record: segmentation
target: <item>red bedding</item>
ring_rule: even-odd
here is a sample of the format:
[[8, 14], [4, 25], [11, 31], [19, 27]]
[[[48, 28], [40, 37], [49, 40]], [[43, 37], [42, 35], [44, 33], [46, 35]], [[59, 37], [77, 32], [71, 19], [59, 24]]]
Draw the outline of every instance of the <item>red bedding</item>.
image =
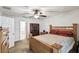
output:
[[72, 30], [73, 31], [72, 29], [52, 29], [51, 31], [50, 29], [50, 34], [55, 34], [65, 36], [71, 36], [69, 37], [73, 36]]

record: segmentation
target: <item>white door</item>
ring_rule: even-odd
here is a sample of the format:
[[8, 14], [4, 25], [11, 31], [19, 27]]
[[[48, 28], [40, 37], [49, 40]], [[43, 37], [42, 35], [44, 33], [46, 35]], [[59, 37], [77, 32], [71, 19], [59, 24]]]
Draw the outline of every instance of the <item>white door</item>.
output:
[[22, 40], [26, 39], [26, 22], [24, 21], [20, 21], [20, 40]]

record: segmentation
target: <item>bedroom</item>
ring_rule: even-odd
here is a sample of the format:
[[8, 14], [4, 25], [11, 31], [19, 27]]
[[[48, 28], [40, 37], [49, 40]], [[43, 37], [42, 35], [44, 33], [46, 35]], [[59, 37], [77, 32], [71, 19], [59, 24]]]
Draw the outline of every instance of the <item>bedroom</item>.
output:
[[[40, 36], [48, 38], [50, 37], [47, 37], [49, 33], [50, 33], [50, 30], [52, 26], [53, 29], [53, 27], [56, 29], [52, 30], [52, 31], [55, 36], [56, 34], [58, 39], [59, 38], [61, 37], [63, 40], [59, 40], [62, 41], [64, 40], [64, 38], [70, 38], [68, 39], [69, 41], [71, 37], [76, 38], [76, 42], [75, 40], [73, 41], [77, 43], [79, 39], [78, 36], [79, 38], [79, 30], [78, 32], [79, 27], [78, 29], [79, 25], [78, 27], [79, 21], [79, 7], [77, 6], [0, 6], [0, 27], [4, 29], [7, 28], [5, 29], [9, 32], [8, 37], [9, 37], [8, 41], [7, 45], [8, 43], [8, 48], [5, 48], [6, 46], [5, 47], [3, 45], [3, 49], [0, 49], [1, 51], [5, 49], [4, 48], [7, 50], [7, 52], [12, 53], [25, 53], [29, 52], [27, 53], [38, 52], [36, 53], [41, 52], [51, 52], [51, 51], [48, 50], [52, 50], [52, 52], [56, 52], [60, 52], [59, 49], [60, 51], [59, 47], [60, 48], [64, 47], [60, 44], [55, 43], [55, 45], [53, 44], [51, 45], [58, 46], [54, 49], [55, 48], [50, 48], [52, 47], [48, 44], [43, 45], [45, 43], [42, 44], [42, 45], [38, 46], [39, 44], [38, 45], [39, 41], [36, 46], [34, 45], [33, 45], [34, 43], [33, 44], [34, 40], [33, 42], [30, 41], [30, 36], [34, 35], [33, 36], [39, 37]], [[4, 43], [1, 43], [1, 35], [0, 37], [0, 47], [2, 47], [1, 45]], [[31, 49], [34, 51], [30, 51], [30, 46], [31, 45], [32, 46]], [[65, 34], [62, 34], [63, 30]], [[67, 44], [68, 41], [65, 43]], [[54, 32], [58, 31], [57, 32], [57, 33]], [[32, 33], [32, 34], [33, 35], [29, 34]], [[45, 34], [47, 36], [45, 36], [44, 36]], [[47, 41], [44, 42], [47, 43]], [[50, 40], [49, 44], [51, 42]], [[48, 48], [49, 46], [51, 47], [49, 48]], [[39, 49], [40, 47], [42, 48], [40, 49]], [[59, 48], [57, 49], [56, 49], [57, 47]], [[78, 47], [75, 48], [78, 49]], [[67, 50], [68, 49], [63, 49], [66, 50]], [[76, 52], [77, 51], [73, 52], [76, 53]], [[49, 36], [51, 36], [52, 34], [50, 35]], [[27, 43], [29, 42], [28, 41], [29, 41], [31, 42]], [[5, 54], [5, 51], [3, 51], [4, 52]], [[49, 25], [53, 25], [51, 26]], [[57, 42], [59, 42], [58, 40]], [[43, 46], [45, 47], [41, 47]], [[67, 48], [66, 46], [65, 48]], [[66, 52], [68, 51], [64, 51]], [[73, 30], [70, 30], [71, 29]], [[39, 36], [36, 36], [37, 35]], [[32, 44], [30, 44], [29, 44], [30, 43]], [[35, 51], [36, 50], [38, 51]]]

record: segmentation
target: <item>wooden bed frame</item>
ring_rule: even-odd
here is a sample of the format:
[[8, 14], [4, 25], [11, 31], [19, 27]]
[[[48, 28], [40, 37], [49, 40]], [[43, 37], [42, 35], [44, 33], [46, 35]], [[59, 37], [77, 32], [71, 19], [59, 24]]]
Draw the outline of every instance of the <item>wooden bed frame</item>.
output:
[[[61, 49], [61, 47], [57, 48], [53, 47], [54, 46], [51, 46], [48, 44], [44, 42], [42, 42], [32, 37], [34, 36], [30, 35], [29, 42], [29, 47], [31, 51], [32, 49], [32, 52], [39, 53], [59, 53], [59, 49]], [[73, 36], [75, 43], [71, 51], [74, 51], [72, 50], [76, 51], [77, 47], [77, 24], [73, 24], [73, 26], [54, 26], [50, 25], [50, 30], [54, 27], [58, 28], [56, 27], [63, 28], [72, 28], [73, 29], [72, 33], [73, 31]]]

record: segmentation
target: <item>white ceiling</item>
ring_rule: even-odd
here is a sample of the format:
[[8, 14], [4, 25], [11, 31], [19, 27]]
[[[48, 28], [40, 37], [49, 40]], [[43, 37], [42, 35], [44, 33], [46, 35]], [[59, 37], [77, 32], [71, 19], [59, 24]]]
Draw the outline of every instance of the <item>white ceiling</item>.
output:
[[53, 11], [58, 12], [62, 12], [69, 11], [74, 9], [79, 8], [78, 6], [41, 6], [37, 7], [39, 6], [35, 7], [31, 6], [28, 8], [32, 9], [37, 8], [35, 9], [40, 9], [46, 11], [50, 11], [55, 12]]
[[31, 14], [33, 9], [38, 9], [42, 11], [43, 11], [43, 13], [47, 15], [48, 14], [52, 13], [53, 14], [65, 12], [71, 11], [79, 8], [78, 6], [5, 6], [10, 8], [10, 10], [2, 8], [2, 5], [0, 8], [0, 12], [1, 11], [3, 15], [12, 16], [17, 16], [26, 14], [26, 16], [30, 14], [30, 12]]

